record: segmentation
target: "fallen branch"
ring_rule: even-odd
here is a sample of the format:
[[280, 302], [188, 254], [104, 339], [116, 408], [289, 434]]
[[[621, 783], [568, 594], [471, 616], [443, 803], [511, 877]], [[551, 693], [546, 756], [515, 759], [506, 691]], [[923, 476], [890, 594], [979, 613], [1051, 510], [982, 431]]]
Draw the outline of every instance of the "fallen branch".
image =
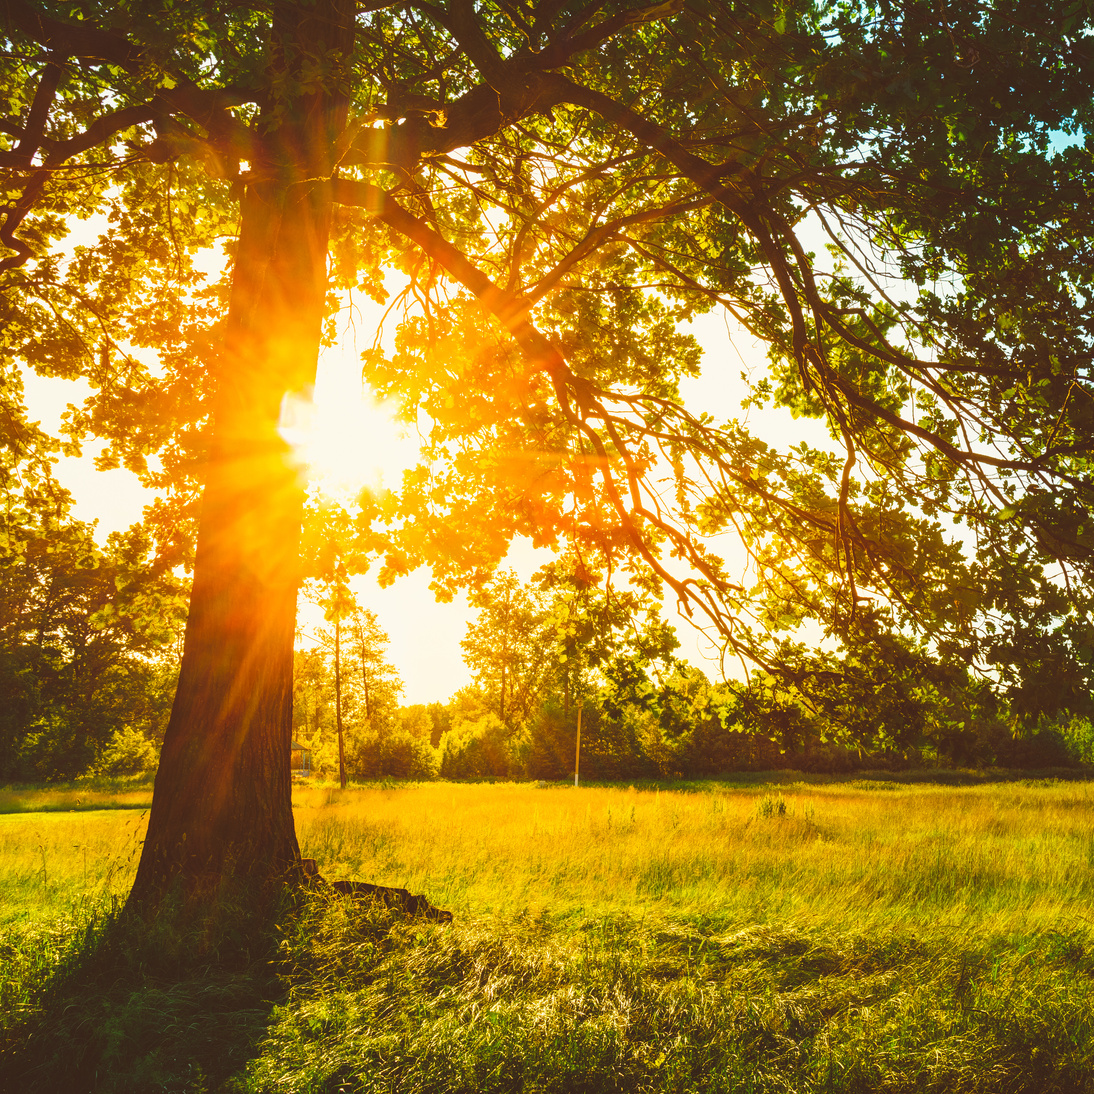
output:
[[378, 902], [388, 908], [414, 918], [420, 918], [440, 923], [449, 923], [453, 921], [452, 913], [435, 907], [423, 896], [411, 894], [407, 889], [343, 880], [329, 882], [319, 874], [316, 859], [302, 859], [302, 866], [306, 883], [313, 886], [328, 886], [342, 894], [356, 900]]

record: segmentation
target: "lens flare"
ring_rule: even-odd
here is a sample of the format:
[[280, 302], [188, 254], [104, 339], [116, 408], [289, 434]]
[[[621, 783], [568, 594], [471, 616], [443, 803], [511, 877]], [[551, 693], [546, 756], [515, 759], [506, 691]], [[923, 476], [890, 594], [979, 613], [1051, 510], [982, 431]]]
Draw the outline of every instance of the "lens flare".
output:
[[412, 426], [395, 420], [396, 407], [377, 401], [370, 390], [361, 383], [359, 366], [352, 351], [337, 346], [321, 354], [314, 391], [286, 397], [282, 405], [280, 434], [292, 447], [308, 484], [335, 499], [354, 497], [363, 489], [398, 489], [404, 471], [415, 465], [421, 448]]

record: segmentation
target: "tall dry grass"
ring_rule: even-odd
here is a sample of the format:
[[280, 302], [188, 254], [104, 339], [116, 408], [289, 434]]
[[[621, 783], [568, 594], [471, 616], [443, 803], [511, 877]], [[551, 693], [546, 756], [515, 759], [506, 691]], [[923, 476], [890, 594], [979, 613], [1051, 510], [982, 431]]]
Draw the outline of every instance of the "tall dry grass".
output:
[[697, 793], [633, 789], [437, 784], [392, 788], [300, 789], [294, 798], [301, 846], [327, 874], [398, 885], [427, 893], [435, 903], [474, 913], [550, 910], [583, 915], [628, 911], [697, 915], [760, 923], [803, 917], [885, 923], [900, 920], [916, 925], [1004, 934], [1089, 922], [1094, 894], [1094, 787], [1087, 783], [997, 784], [963, 788], [861, 782], [730, 789], [716, 786]]
[[96, 1093], [229, 1088], [242, 1094], [429, 1091], [551, 1092], [792, 1091], [796, 1094], [945, 1091], [973, 1094], [1094, 1094], [1094, 938], [1089, 925], [1094, 852], [1094, 788], [1083, 783], [998, 784], [964, 788], [865, 782], [704, 787], [700, 791], [437, 784], [351, 788], [297, 787], [295, 805], [302, 848], [327, 874], [408, 886], [458, 914], [448, 927], [405, 920], [322, 889], [310, 893], [254, 952], [236, 946], [226, 964], [179, 939], [95, 912], [127, 889], [144, 822], [137, 809], [63, 812], [64, 799], [49, 798], [53, 812], [0, 814], [0, 1072], [0, 1092], [69, 1090], [77, 1067]]
[[13, 922], [45, 919], [78, 911], [90, 912], [108, 906], [128, 892], [135, 870], [147, 818], [146, 811], [112, 810], [0, 814], [0, 927]]
[[[834, 784], [739, 787], [712, 784], [702, 792], [626, 788], [434, 783], [350, 788], [297, 787], [293, 795], [300, 845], [326, 875], [404, 886], [445, 907], [471, 914], [550, 911], [562, 915], [587, 916], [625, 912], [698, 916], [755, 923], [807, 918], [926, 926], [1002, 934], [1089, 924], [1094, 903], [1094, 785], [1083, 782], [998, 783], [962, 788], [861, 781]], [[34, 792], [0, 792], [0, 922], [63, 911], [75, 904], [125, 894], [132, 877], [146, 820], [141, 793], [46, 791], [38, 799], [48, 812], [29, 812]]]

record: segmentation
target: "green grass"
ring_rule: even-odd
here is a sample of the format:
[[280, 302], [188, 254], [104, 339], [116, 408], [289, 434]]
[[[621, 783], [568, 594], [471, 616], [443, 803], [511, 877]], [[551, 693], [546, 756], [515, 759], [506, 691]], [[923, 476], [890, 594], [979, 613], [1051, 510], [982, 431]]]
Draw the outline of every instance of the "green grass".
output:
[[82, 778], [75, 783], [43, 787], [31, 785], [0, 787], [0, 815], [6, 814], [52, 812], [78, 812], [108, 809], [146, 809], [151, 805], [152, 785], [150, 778], [131, 779], [99, 777], [95, 778]]
[[297, 1091], [1094, 1091], [1094, 784], [1040, 780], [959, 786], [861, 779], [714, 784], [686, 789], [431, 784], [295, 790], [301, 848], [326, 874], [406, 886], [457, 914], [451, 928], [402, 921], [321, 893], [282, 915], [278, 934], [261, 945], [172, 934], [136, 939], [110, 917], [111, 900], [125, 893], [139, 844], [141, 812], [127, 809], [0, 815], [0, 1076], [10, 1089]]
[[927, 925], [994, 933], [1047, 929], [1088, 919], [1094, 898], [1094, 789], [1091, 783], [995, 784], [961, 788], [860, 781], [819, 785], [795, 784], [729, 789], [714, 784], [698, 793], [596, 787], [535, 789], [525, 785], [425, 784], [412, 789], [298, 790], [296, 808], [301, 845], [326, 873], [404, 886], [427, 893], [436, 904], [473, 915], [545, 911], [570, 917], [616, 914], [710, 917], [744, 923], [812, 919], [915, 928]]

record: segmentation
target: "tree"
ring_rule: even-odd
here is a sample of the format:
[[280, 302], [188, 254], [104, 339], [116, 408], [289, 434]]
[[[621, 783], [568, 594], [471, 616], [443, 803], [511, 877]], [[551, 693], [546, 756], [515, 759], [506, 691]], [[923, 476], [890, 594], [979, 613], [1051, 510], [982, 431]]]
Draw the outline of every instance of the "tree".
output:
[[[730, 652], [780, 671], [770, 634], [805, 617], [818, 618], [838, 642], [867, 614], [885, 632], [918, 626], [941, 657], [979, 657], [985, 613], [1007, 617], [1011, 602], [940, 611], [938, 590], [960, 587], [968, 572], [939, 517], [952, 513], [975, 528], [990, 573], [1005, 565], [1014, 536], [1032, 532], [1031, 581], [1044, 589], [1053, 558], [1080, 584], [1089, 578], [1090, 412], [1086, 147], [1052, 141], [1088, 126], [1089, 11], [1045, 1], [967, 5], [956, 15], [919, 0], [899, 6], [675, 0], [657, 5], [277, 0], [268, 5], [3, 1], [5, 92], [12, 105], [0, 154], [9, 199], [0, 228], [11, 343], [36, 368], [86, 371], [100, 389], [80, 423], [110, 437], [112, 454], [138, 462], [184, 423], [203, 440], [203, 493], [185, 652], [132, 903], [151, 907], [173, 883], [199, 893], [230, 876], [264, 885], [293, 873], [299, 858], [289, 802], [292, 643], [303, 494], [277, 423], [283, 399], [311, 383], [330, 287], [383, 293], [382, 264], [396, 262], [409, 279], [397, 353], [368, 355], [370, 380], [432, 418], [431, 464], [409, 478], [399, 499], [364, 499], [359, 528], [386, 556], [380, 579], [428, 562], [442, 593], [492, 571], [512, 535], [584, 543], [655, 577], [722, 631]], [[771, 346], [771, 371], [754, 393], [826, 419], [841, 451], [772, 452], [737, 422], [717, 423], [680, 405], [678, 380], [697, 369], [697, 349], [675, 324], [716, 305]], [[103, 241], [66, 266], [49, 250], [74, 215], [113, 210]], [[239, 221], [224, 282], [203, 298], [190, 251]], [[731, 529], [747, 546], [751, 578], [736, 581], [709, 538]], [[164, 345], [164, 382], [124, 346]], [[196, 312], [210, 320], [177, 334], [160, 317]], [[818, 232], [829, 233], [831, 264], [814, 257]]]
[[[572, 551], [540, 569], [536, 580], [551, 603], [549, 622], [555, 633], [556, 676], [563, 690], [563, 719], [570, 719], [572, 701], [576, 709], [573, 771], [575, 788], [579, 783], [583, 724], [587, 700], [606, 686], [612, 700], [624, 689], [633, 692], [639, 679], [648, 686], [647, 673], [659, 661], [662, 669], [671, 663], [671, 653], [679, 645], [673, 628], [660, 618], [660, 603], [649, 587], [612, 588], [608, 560], [596, 560]], [[606, 569], [609, 576], [601, 589], [593, 577]]]
[[329, 768], [336, 762], [336, 741], [333, 747], [334, 759], [329, 761], [326, 747], [329, 741], [325, 731], [331, 726], [330, 712], [333, 699], [333, 690], [324, 650], [316, 646], [308, 648], [297, 648], [294, 657], [294, 693], [293, 710], [294, 738], [310, 745], [312, 753], [312, 768], [317, 771]]
[[324, 579], [307, 583], [305, 594], [324, 610], [324, 618], [332, 625], [330, 629], [320, 629], [315, 635], [332, 659], [334, 704], [339, 776], [341, 788], [346, 788], [346, 752], [344, 720], [355, 719], [361, 723], [356, 734], [382, 735], [394, 721], [402, 685], [396, 670], [386, 659], [388, 636], [380, 627], [375, 612], [361, 607], [349, 585], [344, 564], [339, 559]]
[[362, 711], [365, 722], [371, 731], [382, 732], [394, 719], [403, 685], [395, 668], [387, 659], [388, 635], [380, 626], [375, 611], [363, 609], [355, 603], [348, 625], [352, 652], [360, 682]]
[[424, 704], [411, 704], [400, 708], [399, 715], [399, 728], [405, 733], [411, 736], [424, 741], [431, 741], [434, 730], [434, 721], [428, 705]]
[[471, 604], [479, 610], [478, 620], [468, 624], [466, 636], [461, 642], [464, 660], [473, 673], [498, 719], [511, 732], [525, 723], [557, 669], [554, 632], [550, 626], [545, 608], [533, 589], [522, 584], [514, 571], [507, 569], [472, 594]]
[[3, 493], [6, 503], [4, 550], [0, 563], [0, 779], [71, 778], [89, 771], [121, 739], [145, 741], [144, 756], [154, 755], [152, 744], [163, 732], [177, 668], [170, 651], [185, 614], [185, 583], [173, 574], [148, 565], [149, 538], [138, 529], [111, 535], [103, 547], [96, 546], [90, 526], [71, 517], [68, 495], [48, 475], [36, 483], [31, 505], [17, 505], [17, 484], [24, 468], [17, 459]]
[[335, 714], [339, 778], [341, 790], [347, 786], [343, 718], [342, 657], [342, 638], [343, 620], [357, 609], [356, 601], [348, 585], [347, 576], [343, 567], [339, 566], [327, 582], [324, 591], [314, 596], [315, 601], [324, 611], [324, 617], [333, 627], [333, 633], [323, 632], [321, 636], [333, 653]]

